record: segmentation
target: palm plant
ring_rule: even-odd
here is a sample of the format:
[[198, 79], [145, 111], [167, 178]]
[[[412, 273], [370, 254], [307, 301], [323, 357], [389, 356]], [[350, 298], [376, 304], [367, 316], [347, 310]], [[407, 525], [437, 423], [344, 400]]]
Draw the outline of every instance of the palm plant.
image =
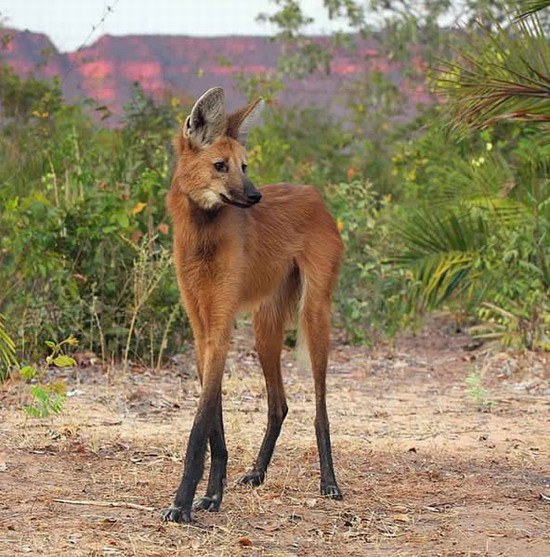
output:
[[[412, 277], [408, 300], [414, 310], [432, 309], [447, 304], [454, 304], [487, 322], [494, 322], [495, 326], [478, 328], [477, 332], [486, 336], [512, 339], [514, 343], [530, 346], [546, 346], [550, 321], [550, 274], [547, 236], [550, 232], [550, 209], [548, 191], [540, 201], [520, 191], [516, 198], [512, 197], [513, 190], [518, 187], [518, 177], [514, 176], [510, 181], [495, 181], [490, 190], [486, 190], [483, 173], [464, 177], [464, 184], [449, 181], [441, 190], [441, 196], [411, 212], [395, 227], [400, 248], [388, 261], [410, 271]], [[495, 164], [493, 160], [484, 164], [489, 169]], [[450, 167], [448, 175], [452, 177], [456, 170]], [[506, 179], [506, 173], [501, 171], [501, 179]], [[455, 163], [460, 169], [463, 160]]]
[[[550, 323], [550, 269], [549, 264], [550, 204], [548, 150], [543, 129], [530, 144], [530, 150], [523, 152], [519, 162], [508, 163], [502, 154], [487, 151], [476, 158], [448, 160], [439, 176], [438, 193], [424, 208], [409, 213], [397, 230], [402, 248], [391, 261], [412, 270], [413, 282], [411, 300], [415, 307], [434, 308], [454, 299], [464, 307], [474, 308], [479, 318], [496, 323], [488, 335], [492, 337], [510, 334], [524, 346], [546, 346], [550, 344], [548, 330]], [[447, 97], [447, 107], [453, 127], [463, 131], [482, 128], [504, 120], [520, 122], [536, 122], [545, 127], [550, 123], [550, 47], [537, 18], [536, 10], [550, 5], [550, 1], [525, 2], [524, 9], [508, 28], [500, 26], [496, 35], [477, 35], [472, 43], [459, 52], [458, 61], [446, 62], [444, 74], [436, 84]]]
[[550, 45], [544, 29], [538, 17], [537, 13], [550, 6], [550, 0], [525, 0], [514, 5], [519, 9], [514, 17], [511, 13], [508, 26], [496, 23], [496, 32], [486, 30], [480, 25], [479, 33], [472, 33], [470, 47], [461, 47], [458, 53], [458, 60], [443, 62], [437, 87], [446, 97], [453, 124], [460, 128], [468, 127], [481, 128], [501, 120], [505, 120], [550, 123]]
[[[517, 233], [521, 230], [532, 238], [539, 218], [539, 203], [519, 189], [531, 190], [527, 185], [529, 179], [525, 173], [521, 177], [523, 186], [519, 187], [521, 167], [514, 171], [500, 155], [493, 155], [478, 166], [459, 158], [447, 161], [444, 169], [437, 177], [439, 184], [439, 193], [431, 197], [428, 204], [408, 213], [407, 217], [396, 228], [402, 249], [390, 258], [392, 262], [412, 268], [420, 287], [416, 293], [416, 305], [428, 308], [437, 307], [457, 293], [481, 294], [480, 282], [496, 247], [504, 249], [510, 229]], [[550, 277], [545, 276], [545, 281], [550, 287]], [[535, 182], [538, 177], [534, 176], [530, 179]]]
[[489, 236], [486, 221], [482, 218], [450, 209], [436, 213], [425, 211], [416, 211], [398, 230], [404, 248], [400, 253], [393, 256], [390, 261], [409, 268], [413, 271], [416, 281], [416, 288], [413, 288], [411, 299], [415, 306], [429, 309], [440, 306], [454, 294], [472, 295], [471, 289], [479, 275], [480, 264]]

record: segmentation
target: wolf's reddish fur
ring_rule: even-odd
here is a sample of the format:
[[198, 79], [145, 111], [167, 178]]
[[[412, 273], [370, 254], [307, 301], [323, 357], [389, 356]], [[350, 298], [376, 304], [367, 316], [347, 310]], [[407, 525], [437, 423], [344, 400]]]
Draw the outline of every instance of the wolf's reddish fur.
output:
[[256, 486], [263, 481], [287, 408], [281, 375], [280, 360], [285, 325], [298, 313], [300, 328], [308, 349], [315, 383], [316, 401], [315, 425], [321, 464], [321, 493], [341, 499], [333, 470], [325, 395], [325, 381], [329, 342], [331, 295], [336, 282], [343, 245], [336, 226], [317, 190], [310, 186], [268, 185], [261, 188], [261, 197], [246, 175], [246, 151], [237, 139], [257, 106], [257, 102], [230, 116], [225, 116], [222, 90], [216, 89], [208, 92], [198, 101], [175, 143], [178, 158], [167, 202], [174, 226], [174, 259], [180, 291], [193, 329], [202, 394], [189, 441], [184, 474], [173, 506], [163, 512], [165, 520], [188, 521], [195, 490], [203, 471], [206, 440], [210, 441], [211, 467], [207, 493], [194, 507], [218, 511], [222, 499], [227, 460], [221, 406], [221, 385], [232, 326], [238, 312], [245, 309], [252, 312], [258, 354], [266, 380], [269, 410], [267, 430], [254, 467], [240, 482]]

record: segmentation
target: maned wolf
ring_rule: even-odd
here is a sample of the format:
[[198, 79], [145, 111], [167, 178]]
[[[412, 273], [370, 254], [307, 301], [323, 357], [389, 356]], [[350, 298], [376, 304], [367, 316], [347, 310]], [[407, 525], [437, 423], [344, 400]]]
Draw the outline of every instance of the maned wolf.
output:
[[252, 470], [241, 479], [240, 483], [256, 486], [263, 482], [287, 409], [280, 362], [285, 325], [298, 313], [300, 333], [306, 344], [313, 372], [316, 400], [315, 426], [320, 462], [322, 495], [337, 499], [343, 498], [334, 474], [326, 402], [326, 373], [329, 344], [331, 296], [336, 282], [343, 246], [337, 227], [318, 192], [311, 186], [268, 185], [258, 190], [247, 176], [247, 159], [244, 144], [248, 132], [264, 101], [258, 100], [230, 115], [226, 115], [223, 89], [211, 88], [195, 103], [175, 143], [177, 161], [167, 202], [174, 226], [174, 258], [180, 292], [194, 333], [198, 371], [202, 392], [188, 443], [183, 476], [173, 505], [162, 512], [163, 520], [189, 523], [196, 488], [203, 474], [207, 439], [210, 445], [211, 465], [206, 495], [195, 503], [194, 509], [219, 510], [226, 478], [227, 455], [222, 416], [222, 378], [235, 314], [244, 309], [252, 312], [258, 354], [266, 381], [268, 400], [267, 430]]

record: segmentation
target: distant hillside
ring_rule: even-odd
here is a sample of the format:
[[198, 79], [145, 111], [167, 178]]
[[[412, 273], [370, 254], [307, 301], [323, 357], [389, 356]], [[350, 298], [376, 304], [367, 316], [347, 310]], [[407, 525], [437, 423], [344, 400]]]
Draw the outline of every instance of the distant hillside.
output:
[[[161, 96], [167, 92], [193, 98], [208, 88], [218, 84], [225, 88], [230, 108], [245, 100], [235, 85], [235, 76], [238, 72], [256, 74], [275, 69], [281, 46], [265, 37], [237, 36], [200, 38], [187, 36], [141, 35], [116, 37], [107, 35], [77, 52], [60, 53], [45, 34], [2, 28], [0, 34], [10, 38], [0, 57], [19, 73], [51, 78], [56, 75], [61, 77], [66, 98], [89, 97], [102, 105], [106, 105], [117, 115], [122, 114], [122, 107], [130, 98], [132, 82], [139, 81], [145, 91], [155, 96]], [[376, 69], [388, 74], [406, 94], [412, 110], [417, 103], [431, 102], [423, 84], [411, 82], [404, 77], [398, 64], [392, 63], [380, 56], [375, 41], [362, 39], [353, 53], [343, 51], [335, 55], [331, 63], [329, 75], [317, 73], [299, 81], [288, 81], [286, 90], [279, 97], [281, 103], [326, 106], [331, 112], [335, 112], [345, 91], [345, 85]], [[422, 63], [418, 56], [411, 52], [411, 63], [417, 65]]]

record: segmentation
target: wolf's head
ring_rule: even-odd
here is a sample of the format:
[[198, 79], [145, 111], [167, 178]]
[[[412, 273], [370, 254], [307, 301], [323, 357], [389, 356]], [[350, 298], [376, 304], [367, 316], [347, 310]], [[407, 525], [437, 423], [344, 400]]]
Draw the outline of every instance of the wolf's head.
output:
[[176, 152], [178, 158], [173, 185], [201, 208], [205, 210], [213, 210], [226, 204], [246, 208], [258, 203], [262, 196], [247, 176], [247, 161], [245, 143], [249, 130], [257, 119], [264, 104], [262, 99], [258, 99], [240, 110], [230, 115], [226, 114], [224, 94], [222, 88], [216, 87], [207, 91], [196, 101], [175, 142]]

